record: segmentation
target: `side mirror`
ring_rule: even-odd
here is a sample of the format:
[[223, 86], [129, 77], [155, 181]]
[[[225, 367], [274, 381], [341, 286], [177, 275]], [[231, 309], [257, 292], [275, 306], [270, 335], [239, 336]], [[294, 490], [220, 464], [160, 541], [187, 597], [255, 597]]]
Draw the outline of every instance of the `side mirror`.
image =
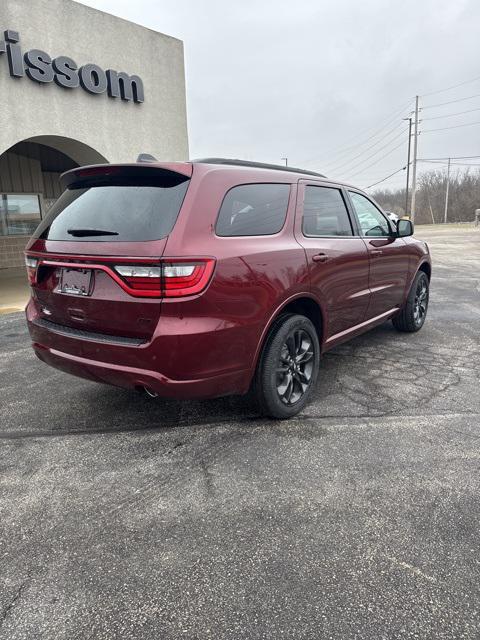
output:
[[412, 221], [408, 219], [400, 219], [396, 222], [397, 230], [397, 237], [403, 237], [412, 236], [414, 232], [414, 227]]

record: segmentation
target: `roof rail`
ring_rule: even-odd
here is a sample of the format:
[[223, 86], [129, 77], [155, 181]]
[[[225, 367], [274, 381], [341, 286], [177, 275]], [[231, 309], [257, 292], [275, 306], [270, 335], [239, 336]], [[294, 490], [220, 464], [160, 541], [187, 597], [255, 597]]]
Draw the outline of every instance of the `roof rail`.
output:
[[203, 158], [201, 159], [195, 159], [190, 161], [193, 163], [198, 163], [213, 164], [237, 166], [257, 168], [270, 169], [316, 176], [324, 178], [326, 177], [325, 175], [309, 170], [286, 166], [280, 165], [257, 162], [236, 159], [218, 158]]

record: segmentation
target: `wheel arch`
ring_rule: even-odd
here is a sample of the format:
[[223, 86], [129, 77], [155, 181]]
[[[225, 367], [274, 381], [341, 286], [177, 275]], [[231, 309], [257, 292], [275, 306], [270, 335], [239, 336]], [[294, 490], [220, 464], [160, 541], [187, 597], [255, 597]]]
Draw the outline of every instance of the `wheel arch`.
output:
[[430, 283], [431, 275], [431, 266], [430, 261], [424, 260], [419, 263], [417, 267], [411, 272], [405, 288], [402, 306], [406, 304], [407, 299], [412, 286], [418, 273], [422, 272], [426, 274]]
[[429, 282], [431, 278], [431, 266], [429, 262], [425, 261], [419, 265], [417, 272], [422, 271], [427, 275]]
[[325, 339], [325, 330], [326, 326], [324, 310], [319, 302], [312, 295], [303, 293], [304, 294], [298, 294], [284, 301], [276, 310], [270, 318], [263, 331], [256, 350], [254, 364], [254, 370], [255, 370], [266, 340], [272, 326], [279, 317], [287, 313], [293, 313], [303, 315], [311, 320], [316, 330], [320, 345], [320, 351], [322, 351]]

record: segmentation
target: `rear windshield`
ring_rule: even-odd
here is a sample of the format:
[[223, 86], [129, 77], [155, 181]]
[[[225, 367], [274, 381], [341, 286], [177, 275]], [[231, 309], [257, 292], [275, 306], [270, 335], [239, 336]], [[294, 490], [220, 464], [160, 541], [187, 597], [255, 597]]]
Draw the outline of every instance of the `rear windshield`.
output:
[[68, 188], [53, 206], [35, 231], [34, 237], [51, 240], [70, 241], [142, 241], [160, 239], [168, 235], [173, 229], [190, 180], [186, 179], [178, 184], [166, 186], [129, 184], [93, 186], [85, 188]]

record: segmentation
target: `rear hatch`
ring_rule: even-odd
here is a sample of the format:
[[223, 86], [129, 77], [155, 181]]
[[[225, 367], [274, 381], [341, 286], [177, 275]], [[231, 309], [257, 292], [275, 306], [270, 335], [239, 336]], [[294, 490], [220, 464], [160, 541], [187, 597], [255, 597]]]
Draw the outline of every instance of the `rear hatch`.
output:
[[80, 168], [66, 173], [61, 177], [66, 190], [41, 222], [26, 249], [26, 261], [36, 306], [42, 321], [87, 332], [144, 339], [151, 337], [159, 319], [161, 304], [161, 262], [168, 236], [174, 227], [188, 187], [192, 171], [191, 164], [174, 163], [170, 165], [110, 165]]

